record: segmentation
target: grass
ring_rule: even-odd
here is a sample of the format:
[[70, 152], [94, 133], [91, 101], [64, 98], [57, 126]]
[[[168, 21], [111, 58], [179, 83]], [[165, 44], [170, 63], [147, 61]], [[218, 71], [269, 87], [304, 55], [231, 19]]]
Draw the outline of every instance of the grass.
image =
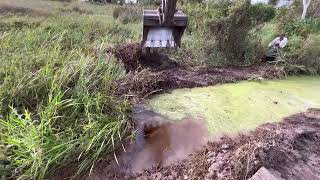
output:
[[70, 3], [31, 0], [27, 2], [21, 0], [5, 1], [0, 2], [0, 9], [6, 7], [7, 11], [0, 11], [0, 70], [0, 138], [1, 142], [0, 161], [10, 163], [0, 167], [1, 175], [6, 174], [8, 178], [33, 179], [43, 179], [56, 170], [70, 164], [76, 167], [75, 176], [91, 169], [102, 154], [110, 154], [121, 143], [121, 139], [131, 130], [131, 124], [128, 117], [130, 110], [130, 104], [114, 97], [114, 91], [113, 82], [124, 75], [124, 71], [111, 56], [107, 61], [102, 50], [107, 46], [126, 42], [137, 41], [140, 37], [138, 28], [139, 24], [123, 24], [112, 19], [112, 6], [101, 6], [88, 4]]

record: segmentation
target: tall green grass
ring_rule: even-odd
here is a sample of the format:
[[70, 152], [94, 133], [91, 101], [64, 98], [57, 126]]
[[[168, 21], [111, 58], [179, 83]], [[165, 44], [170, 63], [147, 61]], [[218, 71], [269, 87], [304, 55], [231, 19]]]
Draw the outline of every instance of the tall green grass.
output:
[[7, 174], [9, 178], [34, 179], [41, 179], [45, 178], [54, 171], [70, 164], [76, 168], [74, 176], [91, 169], [102, 154], [109, 154], [121, 143], [121, 139], [131, 130], [131, 124], [128, 117], [131, 105], [124, 100], [117, 99], [114, 95], [114, 81], [123, 76], [125, 72], [113, 57], [106, 59], [103, 51], [104, 47], [115, 44], [138, 40], [139, 34], [127, 25], [113, 21], [110, 15], [98, 14], [89, 14], [81, 15], [76, 12], [67, 13], [54, 12], [49, 16], [43, 17], [7, 15], [0, 20], [0, 105], [0, 145], [1, 149], [0, 160], [10, 163], [3, 168], [0, 164], [0, 171]]

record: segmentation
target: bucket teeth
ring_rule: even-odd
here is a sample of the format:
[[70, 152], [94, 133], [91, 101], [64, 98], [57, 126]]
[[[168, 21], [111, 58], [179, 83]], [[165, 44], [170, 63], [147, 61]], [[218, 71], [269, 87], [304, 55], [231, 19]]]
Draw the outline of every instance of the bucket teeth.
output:
[[159, 14], [158, 10], [144, 10], [143, 19], [143, 33], [142, 46], [148, 48], [148, 47], [153, 48], [171, 48], [180, 47], [181, 43], [181, 38], [187, 26], [187, 24], [188, 20], [186, 15], [182, 12], [181, 11], [177, 11], [174, 15], [172, 21], [167, 21], [171, 23], [161, 23], [161, 18], [159, 18]]
[[176, 45], [173, 35], [173, 31], [171, 28], [165, 27], [160, 27], [156, 28], [151, 28], [148, 32], [147, 37], [145, 42], [144, 47], [175, 47]]

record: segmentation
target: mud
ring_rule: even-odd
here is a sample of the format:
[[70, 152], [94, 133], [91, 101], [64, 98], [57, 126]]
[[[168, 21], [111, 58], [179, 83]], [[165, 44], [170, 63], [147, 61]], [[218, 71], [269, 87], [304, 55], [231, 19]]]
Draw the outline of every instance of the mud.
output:
[[161, 115], [139, 107], [134, 109], [134, 119], [137, 125], [137, 131], [135, 140], [129, 144], [127, 144], [125, 150], [117, 153], [117, 161], [110, 164], [102, 163], [95, 169], [92, 175], [87, 178], [90, 179], [104, 179], [127, 178], [131, 178], [130, 175], [144, 172], [146, 170], [152, 168], [164, 167], [180, 160], [187, 158], [189, 154], [197, 150], [207, 142], [208, 133], [205, 121], [188, 119], [178, 122], [174, 122]]
[[315, 109], [311, 109], [304, 113], [300, 113], [286, 118], [280, 123], [272, 123], [261, 126], [254, 131], [247, 135], [240, 135], [234, 138], [227, 137], [223, 137], [218, 141], [210, 142], [200, 150], [191, 155], [188, 159], [180, 161], [169, 166], [158, 168], [154, 168], [143, 173], [138, 174], [125, 178], [132, 179], [247, 179], [253, 176], [262, 166], [277, 172], [285, 179], [303, 179], [307, 180], [320, 178], [320, 110]]
[[158, 71], [168, 69], [170, 69], [181, 66], [175, 61], [169, 58], [169, 56], [165, 53], [157, 52], [153, 52], [147, 53], [143, 51], [139, 43], [130, 43], [132, 44], [127, 44], [119, 45], [113, 48], [109, 48], [105, 49], [105, 53], [108, 55], [109, 54], [113, 54], [122, 64], [126, 70], [127, 72], [134, 71], [138, 71], [147, 68], [153, 69], [154, 71]]
[[178, 88], [185, 88], [200, 87], [224, 83], [230, 83], [250, 79], [254, 80], [269, 79], [283, 77], [284, 73], [283, 69], [268, 64], [260, 63], [248, 66], [210, 67], [211, 68], [197, 67], [183, 67], [167, 56], [160, 53], [154, 53], [148, 56], [143, 54], [142, 50], [138, 44], [127, 44], [112, 48], [108, 48], [105, 50], [106, 54], [114, 54], [124, 66], [128, 73], [125, 77], [117, 82], [115, 86], [117, 87], [116, 91], [118, 96], [125, 96], [132, 100], [137, 101], [162, 92]]
[[[247, 135], [240, 135], [236, 137], [222, 137], [218, 140], [211, 141], [194, 153], [186, 158], [177, 162], [155, 166], [151, 169], [132, 174], [127, 172], [125, 173], [108, 169], [104, 167], [98, 167], [99, 171], [95, 171], [88, 179], [174, 179], [250, 179], [262, 166], [275, 172], [285, 179], [307, 180], [320, 178], [320, 109], [309, 109], [307, 112], [294, 115], [284, 119], [282, 122], [266, 124], [261, 126]], [[175, 146], [181, 146], [180, 142], [187, 142], [193, 144], [198, 140], [190, 135], [197, 127], [192, 124], [185, 123], [188, 128], [183, 127], [184, 125], [173, 126], [174, 130], [171, 131], [179, 134], [182, 130], [181, 137], [173, 143], [179, 143]], [[150, 156], [141, 154], [135, 157], [145, 165], [149, 165]], [[163, 136], [158, 134], [149, 140], [158, 145], [158, 141], [162, 142]], [[158, 157], [161, 153], [157, 152], [151, 156]], [[140, 164], [135, 162], [131, 165], [141, 167]], [[120, 169], [120, 165], [115, 169]]]

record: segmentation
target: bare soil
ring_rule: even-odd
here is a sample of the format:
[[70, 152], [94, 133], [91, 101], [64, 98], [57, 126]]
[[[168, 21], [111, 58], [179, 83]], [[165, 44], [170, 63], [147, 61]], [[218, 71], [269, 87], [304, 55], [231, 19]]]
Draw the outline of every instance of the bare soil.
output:
[[107, 55], [114, 54], [118, 60], [122, 63], [128, 73], [127, 76], [116, 83], [117, 93], [120, 96], [125, 96], [130, 99], [136, 101], [146, 98], [154, 94], [162, 93], [162, 92], [178, 88], [189, 88], [206, 86], [224, 83], [231, 83], [243, 80], [247, 80], [249, 79], [256, 80], [278, 78], [284, 76], [284, 72], [282, 69], [275, 66], [263, 63], [260, 63], [248, 66], [211, 67], [184, 67], [164, 54], [155, 52], [150, 54], [144, 54], [139, 44], [134, 43], [132, 44], [126, 44], [113, 48], [107, 48], [105, 51]]
[[[96, 170], [88, 179], [238, 179], [247, 179], [251, 177], [262, 167], [270, 169], [277, 172], [285, 179], [294, 179], [301, 180], [320, 179], [320, 109], [309, 109], [307, 112], [294, 115], [284, 119], [282, 122], [266, 124], [261, 126], [247, 135], [239, 135], [236, 137], [223, 137], [218, 140], [212, 141], [207, 144], [184, 160], [179, 161], [167, 166], [155, 166], [149, 170], [134, 174], [122, 173], [105, 168], [100, 167], [98, 174]], [[161, 136], [157, 139], [161, 142]], [[157, 142], [155, 138], [153, 142]]]

